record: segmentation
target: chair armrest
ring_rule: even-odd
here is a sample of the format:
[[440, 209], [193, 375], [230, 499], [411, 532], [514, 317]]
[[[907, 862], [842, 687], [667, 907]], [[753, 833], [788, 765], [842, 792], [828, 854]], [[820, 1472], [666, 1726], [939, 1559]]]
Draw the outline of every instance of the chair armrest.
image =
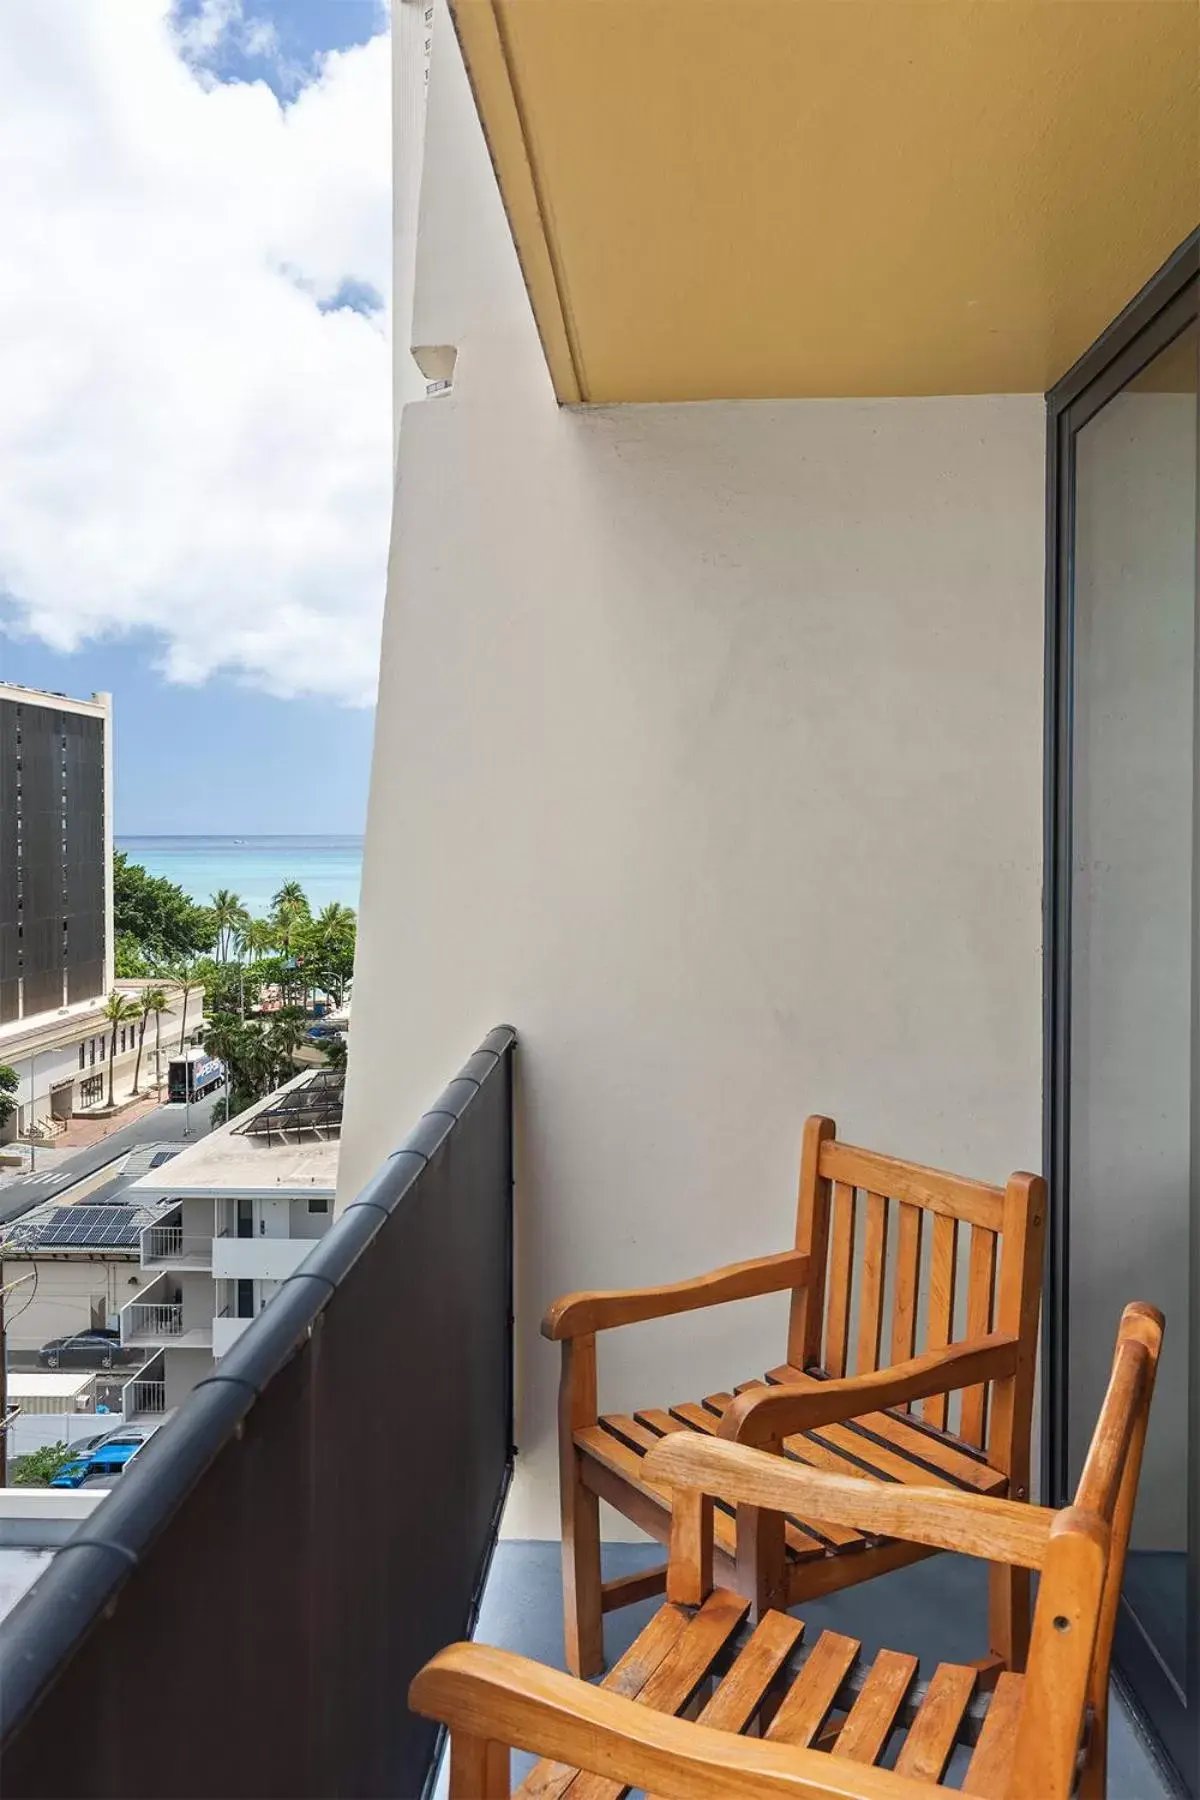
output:
[[810, 1259], [807, 1253], [790, 1251], [730, 1265], [693, 1279], [670, 1285], [637, 1289], [572, 1293], [557, 1299], [546, 1312], [541, 1325], [542, 1336], [555, 1341], [737, 1300], [765, 1295], [802, 1285], [807, 1279]]
[[835, 1793], [843, 1800], [928, 1800], [930, 1787], [894, 1773], [817, 1751], [719, 1730], [665, 1714], [637, 1701], [581, 1681], [511, 1652], [460, 1642], [440, 1652], [415, 1678], [408, 1693], [411, 1710], [449, 1725], [453, 1750], [455, 1736], [504, 1744], [602, 1775], [626, 1786], [667, 1797], [687, 1795], [688, 1800], [765, 1800], [774, 1796], [805, 1800]]
[[775, 1454], [691, 1432], [679, 1432], [659, 1441], [646, 1455], [643, 1466], [647, 1480], [711, 1494], [733, 1506], [745, 1506], [847, 1526], [868, 1533], [965, 1553], [990, 1561], [1040, 1569], [1057, 1512], [1026, 1502], [1015, 1502], [964, 1491], [874, 1481], [828, 1473]]
[[738, 1396], [725, 1411], [719, 1427], [720, 1436], [754, 1446], [859, 1416], [1014, 1374], [1019, 1340], [1013, 1336], [995, 1333], [970, 1343], [953, 1344], [871, 1374], [794, 1386], [751, 1389]]

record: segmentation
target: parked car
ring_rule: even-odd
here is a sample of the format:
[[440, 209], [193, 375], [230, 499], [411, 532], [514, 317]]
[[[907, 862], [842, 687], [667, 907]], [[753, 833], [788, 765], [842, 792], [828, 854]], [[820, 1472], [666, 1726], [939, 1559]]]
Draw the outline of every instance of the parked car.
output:
[[50, 1369], [64, 1367], [85, 1368], [108, 1368], [137, 1359], [137, 1352], [126, 1351], [121, 1345], [119, 1332], [108, 1329], [90, 1329], [51, 1340], [38, 1351], [38, 1365]]
[[62, 1465], [50, 1483], [51, 1487], [76, 1489], [99, 1479], [108, 1479], [122, 1473], [125, 1467], [139, 1452], [153, 1434], [153, 1428], [123, 1427], [89, 1441], [89, 1454], [73, 1457]]
[[89, 1466], [89, 1458], [85, 1456], [71, 1459], [61, 1464], [49, 1483], [50, 1488], [65, 1488], [74, 1489], [81, 1485], [87, 1475]]
[[122, 1473], [125, 1467], [140, 1451], [148, 1440], [148, 1434], [135, 1428], [114, 1433], [92, 1452], [88, 1462], [86, 1478]]

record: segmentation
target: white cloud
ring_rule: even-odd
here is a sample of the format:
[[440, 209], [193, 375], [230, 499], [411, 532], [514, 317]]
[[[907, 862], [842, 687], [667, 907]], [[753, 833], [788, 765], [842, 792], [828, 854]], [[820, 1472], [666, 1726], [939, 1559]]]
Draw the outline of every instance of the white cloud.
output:
[[225, 29], [270, 49], [238, 0], [205, 0], [190, 50], [180, 44], [164, 0], [2, 0], [0, 33], [0, 515], [0, 617], [63, 650], [112, 631], [151, 629], [161, 636], [165, 672], [187, 682], [224, 668], [276, 694], [319, 693], [359, 704], [373, 698], [392, 483], [388, 317], [327, 307], [341, 292], [390, 291], [389, 53], [385, 37], [334, 55], [284, 108], [264, 84], [225, 84], [188, 65], [211, 54]]

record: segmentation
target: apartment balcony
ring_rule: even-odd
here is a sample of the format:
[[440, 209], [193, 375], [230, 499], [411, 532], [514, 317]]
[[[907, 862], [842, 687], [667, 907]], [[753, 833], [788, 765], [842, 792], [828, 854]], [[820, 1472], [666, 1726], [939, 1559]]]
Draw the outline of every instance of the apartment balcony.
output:
[[171, 1347], [195, 1349], [212, 1349], [212, 1324], [185, 1326], [183, 1300], [172, 1297], [172, 1291], [165, 1273], [144, 1290], [137, 1300], [128, 1302], [119, 1313], [122, 1346], [149, 1349]]
[[[437, 1795], [438, 1731], [402, 1704], [409, 1679], [438, 1648], [467, 1634], [563, 1666], [558, 1543], [502, 1542], [491, 1556], [512, 1468], [512, 1031], [491, 1035], [266, 1309], [244, 1327], [214, 1375], [197, 1388], [88, 1521], [86, 1535], [61, 1552], [0, 1629], [0, 1739], [7, 1800], [56, 1795]], [[897, 1640], [933, 1657], [973, 1658], [987, 1603], [987, 1570], [947, 1555], [805, 1607], [811, 1630], [827, 1624], [860, 1637], [865, 1649]], [[1165, 1791], [1119, 1710], [1112, 1721], [1112, 1800], [1153, 1800]], [[132, 1733], [110, 1694], [143, 1678], [148, 1662], [174, 1670]], [[658, 1545], [607, 1545], [606, 1576], [647, 1574], [663, 1557]], [[606, 1628], [610, 1660], [628, 1646], [656, 1599], [610, 1614]], [[223, 1674], [220, 1730], [198, 1727], [194, 1694], [216, 1666]], [[337, 1706], [298, 1705], [298, 1697], [335, 1691]], [[154, 1399], [155, 1363], [135, 1375]], [[532, 1759], [515, 1755], [512, 1772], [521, 1779]], [[379, 1410], [400, 1383], [395, 1415]]]
[[160, 1352], [148, 1359], [123, 1386], [121, 1408], [126, 1423], [137, 1423], [161, 1419], [166, 1411], [166, 1393], [164, 1354]]
[[143, 1267], [167, 1270], [205, 1272], [211, 1269], [213, 1245], [211, 1236], [197, 1236], [185, 1233], [180, 1219], [176, 1218], [145, 1227], [141, 1240], [141, 1262]]

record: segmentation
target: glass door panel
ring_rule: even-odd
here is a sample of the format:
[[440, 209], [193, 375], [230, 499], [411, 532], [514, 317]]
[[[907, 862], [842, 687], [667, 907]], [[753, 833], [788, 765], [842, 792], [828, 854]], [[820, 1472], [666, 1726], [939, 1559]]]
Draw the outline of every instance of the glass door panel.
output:
[[1123, 1675], [1151, 1712], [1161, 1713], [1166, 1695], [1186, 1707], [1191, 1637], [1189, 1550], [1193, 1401], [1189, 1381], [1193, 1191], [1200, 1170], [1196, 1125], [1196, 852], [1197, 330], [1194, 322], [1076, 432], [1074, 443], [1069, 1099], [1069, 1226], [1067, 1266], [1067, 1478], [1073, 1488], [1105, 1387], [1119, 1312], [1130, 1298], [1149, 1300], [1165, 1311], [1168, 1327], [1127, 1568], [1118, 1656]]

